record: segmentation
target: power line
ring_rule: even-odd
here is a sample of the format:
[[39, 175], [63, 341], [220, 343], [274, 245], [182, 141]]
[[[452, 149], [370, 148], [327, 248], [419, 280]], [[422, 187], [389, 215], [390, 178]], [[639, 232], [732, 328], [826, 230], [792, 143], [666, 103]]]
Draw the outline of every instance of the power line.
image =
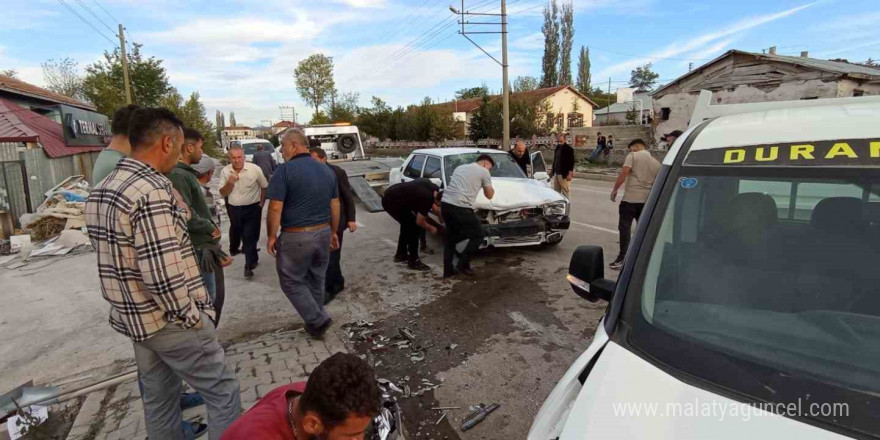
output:
[[99, 17], [86, 5], [80, 0], [75, 0], [80, 6], [100, 23], [106, 27], [113, 35], [118, 37], [115, 30], [108, 25]]
[[[426, 49], [428, 44], [433, 43], [429, 47], [434, 47], [440, 41], [446, 40], [444, 38], [438, 41], [434, 39], [436, 38], [445, 31], [456, 25], [454, 21], [446, 24], [445, 26], [441, 27], [430, 34], [420, 38], [418, 43], [414, 42], [409, 47], [392, 57], [374, 70], [377, 74], [386, 71], [390, 67], [398, 64], [418, 49]], [[443, 23], [442, 20], [438, 25]]]
[[114, 46], [118, 45], [104, 34], [96, 27], [77, 12], [70, 6], [62, 0], [55, 0], [67, 9], [90, 27], [97, 33], [109, 42]]
[[[411, 52], [416, 47], [422, 45], [437, 35], [444, 30], [455, 24], [454, 22], [449, 22], [455, 17], [447, 17], [446, 19], [442, 20], [424, 32], [419, 36], [403, 47], [398, 49], [391, 54], [385, 57], [375, 64], [373, 69], [369, 70], [376, 70], [381, 67], [384, 68], [386, 63], [393, 62], [395, 58], [399, 58]], [[445, 27], [435, 30], [436, 29], [445, 23], [447, 23]]]
[[106, 14], [108, 15], [108, 17], [116, 23], [120, 23], [121, 22], [106, 9], [97, 2], [97, 0], [91, 0], [94, 4]]

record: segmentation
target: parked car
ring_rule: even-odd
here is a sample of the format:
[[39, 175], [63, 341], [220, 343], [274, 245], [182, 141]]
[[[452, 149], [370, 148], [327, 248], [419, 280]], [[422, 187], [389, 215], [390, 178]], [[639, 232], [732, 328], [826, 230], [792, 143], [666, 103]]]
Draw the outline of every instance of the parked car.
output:
[[[419, 178], [429, 178], [443, 189], [457, 166], [474, 162], [480, 154], [490, 154], [496, 163], [490, 171], [495, 192], [493, 199], [489, 200], [480, 192], [476, 200], [476, 212], [484, 227], [485, 237], [481, 247], [504, 247], [546, 244], [554, 245], [560, 243], [570, 225], [569, 212], [569, 202], [564, 196], [548, 187], [546, 181], [527, 177], [512, 159], [508, 153], [492, 149], [464, 148], [439, 148], [414, 150], [401, 167], [391, 169], [389, 176], [389, 186]], [[533, 160], [539, 160], [544, 170], [541, 152], [533, 153]], [[546, 178], [546, 171], [534, 173], [540, 178]]]
[[253, 154], [258, 151], [258, 146], [262, 145], [265, 151], [272, 153], [272, 154], [275, 159], [276, 163], [280, 164], [284, 162], [284, 160], [281, 154], [280, 148], [276, 148], [269, 140], [254, 138], [256, 139], [244, 139], [232, 141], [230, 142], [230, 146], [238, 146], [242, 148], [244, 152], [246, 161], [253, 162]]
[[702, 91], [689, 130], [678, 138], [665, 158], [617, 280], [604, 278], [604, 256], [600, 246], [582, 246], [573, 254], [567, 279], [577, 294], [588, 300], [610, 302], [587, 350], [572, 364], [541, 407], [528, 434], [529, 440], [634, 439], [816, 439], [880, 437], [880, 291], [880, 151], [880, 96], [711, 106], [711, 92]]

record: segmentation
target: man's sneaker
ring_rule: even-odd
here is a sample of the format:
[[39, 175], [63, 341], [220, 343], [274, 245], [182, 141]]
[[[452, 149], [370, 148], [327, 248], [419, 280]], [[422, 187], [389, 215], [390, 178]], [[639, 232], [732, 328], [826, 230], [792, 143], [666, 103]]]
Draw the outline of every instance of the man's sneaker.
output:
[[236, 256], [241, 254], [241, 250], [235, 249], [230, 249], [229, 254], [232, 256]]
[[248, 279], [249, 279], [253, 278], [254, 274], [253, 268], [246, 266], [244, 272], [244, 277]]
[[421, 250], [421, 252], [429, 255], [434, 255], [435, 253], [435, 251], [431, 248], [427, 246], [423, 246]]
[[407, 261], [407, 256], [405, 255], [399, 254], [395, 254], [393, 261], [396, 263], [405, 262]]
[[457, 268], [457, 272], [463, 274], [470, 276], [474, 276], [475, 275], [475, 271], [469, 266], [460, 266]]
[[613, 270], [619, 270], [623, 267], [624, 263], [624, 259], [620, 257], [618, 257], [615, 261], [609, 264], [609, 268]]
[[420, 260], [416, 260], [408, 263], [408, 268], [412, 270], [421, 271], [429, 271], [432, 269], [431, 268]]

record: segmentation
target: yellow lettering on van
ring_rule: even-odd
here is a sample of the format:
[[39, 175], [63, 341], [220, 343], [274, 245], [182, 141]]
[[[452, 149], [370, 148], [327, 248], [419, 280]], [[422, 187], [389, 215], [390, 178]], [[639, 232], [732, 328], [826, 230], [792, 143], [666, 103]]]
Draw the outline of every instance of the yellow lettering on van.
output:
[[757, 148], [756, 153], [756, 158], [755, 156], [756, 161], [761, 162], [774, 161], [778, 159], [778, 153], [779, 147], [775, 146], [773, 147], [769, 147], [769, 155], [766, 155], [766, 149], [763, 147]]
[[744, 162], [746, 155], [746, 151], [743, 149], [733, 149], [725, 151], [724, 159], [723, 163], [727, 164], [728, 163], [735, 163]]
[[840, 156], [845, 156], [849, 158], [854, 159], [858, 158], [857, 154], [854, 151], [846, 142], [842, 142], [840, 143], [835, 143], [825, 156], [825, 159], [831, 159]]
[[803, 159], [812, 160], [816, 157], [814, 157], [815, 146], [808, 144], [802, 144], [800, 145], [792, 145], [790, 152], [790, 160], [796, 160]]
[[880, 158], [880, 141], [874, 141], [870, 142], [870, 157], [873, 158]]

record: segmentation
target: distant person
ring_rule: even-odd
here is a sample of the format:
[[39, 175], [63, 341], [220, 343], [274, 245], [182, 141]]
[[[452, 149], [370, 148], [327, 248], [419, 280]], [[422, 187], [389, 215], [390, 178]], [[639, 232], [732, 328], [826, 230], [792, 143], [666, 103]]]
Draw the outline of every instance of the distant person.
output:
[[132, 104], [118, 109], [114, 113], [111, 124], [111, 142], [105, 149], [100, 152], [94, 164], [92, 172], [92, 185], [94, 186], [106, 177], [113, 170], [122, 159], [129, 156], [131, 152], [131, 147], [128, 134], [129, 123], [132, 112], [141, 107]]
[[252, 162], [262, 170], [267, 181], [271, 181], [272, 176], [277, 167], [277, 164], [273, 154], [265, 149], [265, 144], [259, 142], [256, 147], [257, 151], [253, 155]]
[[683, 133], [681, 130], [675, 130], [670, 133], [665, 135], [666, 139], [667, 149], [672, 147], [675, 142]]
[[557, 138], [557, 145], [554, 154], [554, 160], [551, 169], [551, 176], [553, 179], [553, 188], [570, 200], [570, 183], [574, 176], [575, 156], [573, 148], [566, 142], [566, 135], [560, 134]]
[[269, 253], [276, 257], [276, 267], [281, 288], [305, 323], [305, 329], [313, 338], [321, 338], [333, 321], [324, 308], [325, 280], [331, 252], [339, 249], [340, 207], [338, 186], [334, 172], [328, 167], [312, 159], [307, 138], [301, 129], [291, 128], [284, 132], [281, 141], [285, 163], [276, 170], [268, 191], [270, 201], [267, 219], [267, 244]]
[[386, 190], [382, 198], [383, 209], [395, 220], [399, 223], [399, 233], [397, 247], [393, 262], [406, 262], [410, 270], [427, 271], [431, 268], [421, 261], [419, 255], [419, 240], [420, 228], [432, 233], [437, 233], [437, 228], [430, 223], [428, 216], [429, 212], [439, 213], [439, 187], [429, 181], [411, 181], [393, 185]]
[[526, 176], [531, 176], [531, 159], [530, 154], [526, 145], [523, 141], [518, 140], [513, 149], [509, 153], [515, 162], [520, 168]]
[[606, 157], [611, 153], [614, 147], [614, 142], [613, 137], [612, 135], [608, 135], [607, 140], [603, 154]]
[[143, 386], [143, 402], [146, 431], [150, 439], [183, 439], [181, 408], [181, 378], [200, 393], [207, 405], [209, 439], [218, 439], [241, 412], [239, 385], [233, 372], [226, 366], [224, 350], [217, 341], [214, 324], [215, 313], [203, 281], [186, 226], [188, 211], [179, 205], [170, 181], [162, 174], [171, 172], [179, 160], [184, 139], [182, 122], [166, 109], [140, 108], [132, 113], [129, 125], [131, 157], [121, 160], [115, 169], [91, 191], [86, 207], [86, 221], [89, 235], [96, 253], [103, 296], [110, 304], [110, 326], [132, 340], [139, 376]]
[[[446, 229], [444, 252], [444, 277], [450, 277], [460, 273], [468, 275], [475, 275], [470, 263], [471, 255], [478, 250], [484, 235], [482, 225], [474, 210], [476, 200], [481, 190], [487, 199], [492, 199], [495, 193], [492, 183], [490, 171], [495, 165], [494, 159], [489, 154], [482, 154], [472, 163], [456, 167], [443, 194], [440, 209]], [[454, 265], [454, 257], [456, 253], [460, 254], [458, 263]], [[456, 249], [461, 242], [465, 242], [464, 249]]]
[[[601, 132], [597, 132], [597, 142], [596, 146], [594, 150], [587, 159], [588, 162], [592, 162], [596, 160], [600, 155], [608, 155], [608, 142], [605, 136], [602, 135]], [[609, 135], [609, 140], [611, 137]]]
[[[225, 301], [225, 278], [224, 269], [233, 263], [233, 258], [224, 252], [218, 238], [202, 248], [203, 258], [200, 262], [202, 269], [213, 273], [216, 292], [214, 300], [214, 305], [217, 310], [217, 320], [218, 326], [222, 308]], [[197, 178], [205, 197], [205, 202], [213, 222], [219, 229], [221, 224], [218, 207], [215, 202], [215, 197], [209, 186], [219, 162], [205, 153], [199, 162], [191, 166], [197, 172]]]
[[220, 173], [220, 194], [228, 199], [227, 207], [230, 220], [230, 254], [234, 256], [243, 251], [232, 246], [237, 243], [241, 243], [245, 257], [244, 276], [249, 279], [254, 276], [254, 272], [259, 260], [257, 246], [260, 236], [262, 216], [262, 207], [265, 200], [268, 182], [262, 171], [257, 165], [245, 161], [244, 152], [240, 146], [233, 146], [229, 148], [228, 156], [230, 164], [223, 168]]
[[328, 163], [326, 152], [321, 147], [310, 148], [310, 155], [319, 162], [328, 166], [336, 176], [340, 206], [340, 216], [337, 234], [339, 238], [339, 248], [331, 252], [325, 280], [325, 305], [333, 300], [345, 287], [345, 279], [341, 269], [341, 250], [344, 233], [346, 229], [353, 233], [357, 230], [356, 210], [354, 197], [347, 174], [342, 168]]
[[631, 236], [632, 221], [638, 221], [648, 198], [661, 165], [646, 149], [645, 143], [640, 139], [635, 139], [628, 144], [630, 152], [626, 157], [623, 166], [615, 183], [610, 197], [612, 202], [616, 202], [619, 188], [626, 183], [624, 196], [619, 206], [619, 222], [618, 227], [620, 235], [620, 250], [618, 256], [610, 265], [611, 269], [619, 270], [623, 265]]
[[198, 180], [205, 195], [205, 202], [211, 214], [211, 218], [219, 228], [221, 224], [221, 220], [219, 208], [216, 202], [216, 198], [210, 187], [210, 183], [213, 179], [215, 171], [219, 161], [206, 154], [204, 154], [199, 162], [191, 166], [196, 170]]
[[339, 352], [331, 356], [319, 364], [309, 376], [308, 381], [282, 385], [269, 392], [231, 426], [223, 436], [221, 440], [252, 440], [363, 439], [381, 409], [383, 397], [373, 370], [367, 362], [354, 355]]

